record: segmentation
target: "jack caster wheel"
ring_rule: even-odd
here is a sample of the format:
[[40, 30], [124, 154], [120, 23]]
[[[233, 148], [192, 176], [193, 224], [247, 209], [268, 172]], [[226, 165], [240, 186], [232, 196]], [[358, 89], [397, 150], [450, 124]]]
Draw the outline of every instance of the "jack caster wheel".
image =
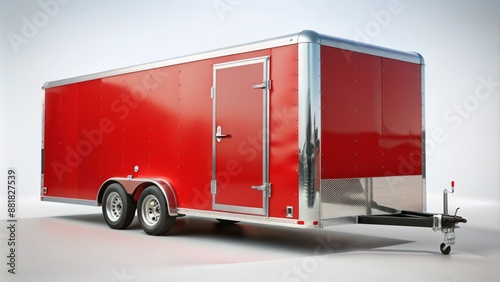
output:
[[442, 254], [446, 255], [450, 254], [451, 250], [451, 246], [447, 246], [447, 248], [445, 243], [441, 243], [440, 248], [440, 252], [441, 250]]

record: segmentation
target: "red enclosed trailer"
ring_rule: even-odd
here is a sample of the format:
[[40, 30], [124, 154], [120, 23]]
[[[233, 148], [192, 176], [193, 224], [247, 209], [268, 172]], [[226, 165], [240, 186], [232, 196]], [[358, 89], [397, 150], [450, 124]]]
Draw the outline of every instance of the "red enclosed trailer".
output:
[[312, 228], [341, 223], [387, 224], [430, 227], [445, 232], [444, 253], [454, 242], [453, 229], [462, 218], [445, 214], [427, 214], [425, 205], [424, 62], [419, 54], [388, 49], [323, 35], [309, 30], [295, 34], [209, 52], [100, 73], [45, 83], [44, 90], [42, 200], [101, 206], [107, 225], [117, 229], [127, 228], [137, 211], [139, 221], [145, 232], [153, 235], [165, 233], [171, 228], [176, 217], [186, 215], [216, 218], [226, 222], [242, 221]]

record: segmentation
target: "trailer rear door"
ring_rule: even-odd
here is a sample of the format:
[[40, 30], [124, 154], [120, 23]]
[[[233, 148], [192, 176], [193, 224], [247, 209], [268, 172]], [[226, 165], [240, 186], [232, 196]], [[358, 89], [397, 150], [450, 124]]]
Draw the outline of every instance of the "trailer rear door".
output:
[[268, 115], [269, 83], [268, 65], [269, 57], [262, 57], [252, 59], [236, 61], [214, 65], [213, 72], [214, 81], [213, 90], [213, 107], [214, 117], [213, 122], [212, 201], [214, 210], [226, 211], [262, 215], [267, 215], [269, 186], [268, 179]]

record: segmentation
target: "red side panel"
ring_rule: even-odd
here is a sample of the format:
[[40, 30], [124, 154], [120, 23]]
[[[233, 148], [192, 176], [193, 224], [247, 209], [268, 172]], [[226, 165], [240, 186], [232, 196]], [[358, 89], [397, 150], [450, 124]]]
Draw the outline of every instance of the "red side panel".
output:
[[[322, 62], [322, 97], [322, 178], [342, 178], [371, 177], [391, 175], [414, 175], [421, 174], [421, 149], [421, 102], [420, 65], [323, 46], [321, 50]], [[401, 169], [404, 161], [412, 160], [411, 169]]]
[[[111, 121], [102, 109], [101, 99], [102, 93], [101, 84], [101, 80], [93, 80], [78, 84], [80, 94], [78, 98], [77, 109], [77, 115], [73, 126], [78, 135], [76, 146], [72, 143], [66, 143], [79, 153], [80, 163], [77, 168], [78, 172], [78, 198], [87, 199], [92, 196], [88, 194], [89, 189], [82, 189], [82, 187], [92, 187], [96, 178], [101, 179], [103, 170], [106, 168], [101, 163], [103, 159], [101, 146], [109, 137], [109, 133], [113, 128]], [[73, 95], [68, 93], [68, 97]]]
[[45, 153], [44, 164], [44, 176], [45, 186], [50, 185], [51, 188], [49, 196], [54, 195], [71, 198], [78, 198], [78, 173], [81, 160], [77, 147], [78, 139], [78, 111], [79, 85], [69, 85], [64, 87], [58, 87], [50, 89], [46, 92], [45, 128], [44, 149]]
[[298, 218], [298, 130], [298, 66], [297, 62], [298, 50], [298, 45], [291, 45], [272, 49], [271, 58], [271, 74], [272, 86], [270, 96], [270, 153], [269, 157], [270, 163], [270, 182], [272, 187], [269, 212], [271, 217], [275, 217], [286, 218], [286, 206], [292, 206], [294, 213], [293, 217]]
[[[178, 151], [172, 152], [176, 159], [175, 184], [172, 184], [176, 192], [179, 206], [197, 209], [211, 209], [211, 201], [210, 186], [212, 163], [212, 100], [210, 96], [210, 90], [212, 83], [212, 63], [208, 60], [178, 65], [179, 80], [178, 85], [179, 90], [178, 105], [175, 112], [178, 128], [178, 136], [174, 137], [172, 133], [165, 132], [164, 141], [154, 140], [158, 142], [174, 142], [176, 145], [170, 149]], [[167, 176], [167, 170], [161, 174]]]
[[[100, 185], [109, 177], [140, 177], [161, 178], [170, 182], [176, 194], [178, 207], [207, 210], [212, 209], [210, 186], [212, 166], [212, 132], [213, 106], [210, 91], [212, 84], [212, 64], [271, 55], [270, 63], [272, 86], [270, 97], [270, 160], [269, 167], [272, 196], [270, 200], [270, 217], [286, 217], [286, 206], [293, 206], [296, 214], [298, 210], [297, 190], [298, 184], [297, 159], [297, 46], [282, 47], [216, 58], [120, 75], [46, 89], [45, 97], [44, 170], [44, 186], [49, 190], [45, 196], [95, 200]], [[134, 166], [139, 166], [139, 172], [134, 172]], [[260, 153], [259, 148], [248, 147]]]
[[421, 65], [406, 63], [390, 59], [382, 59], [382, 65], [383, 75], [382, 79], [383, 87], [383, 136], [384, 168], [383, 175], [389, 176], [396, 175], [418, 175], [422, 174], [422, 152], [421, 139], [422, 135], [421, 90]]

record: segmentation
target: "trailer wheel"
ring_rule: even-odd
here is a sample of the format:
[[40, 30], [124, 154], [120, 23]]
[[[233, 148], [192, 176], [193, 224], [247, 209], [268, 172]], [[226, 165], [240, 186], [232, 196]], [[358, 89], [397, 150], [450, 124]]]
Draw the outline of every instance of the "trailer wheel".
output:
[[167, 210], [167, 202], [163, 193], [157, 186], [150, 186], [142, 192], [138, 202], [138, 216], [140, 224], [145, 233], [149, 235], [161, 235], [166, 233], [173, 227], [176, 217], [170, 216]]
[[450, 254], [451, 250], [451, 246], [447, 246], [447, 248], [445, 243], [441, 243], [440, 248], [440, 249], [442, 253], [442, 254], [446, 255]]
[[131, 196], [127, 194], [125, 190], [119, 183], [114, 183], [108, 186], [103, 196], [102, 206], [102, 210], [104, 218], [109, 227], [113, 229], [124, 229], [128, 227], [134, 219], [136, 207], [136, 203]]

